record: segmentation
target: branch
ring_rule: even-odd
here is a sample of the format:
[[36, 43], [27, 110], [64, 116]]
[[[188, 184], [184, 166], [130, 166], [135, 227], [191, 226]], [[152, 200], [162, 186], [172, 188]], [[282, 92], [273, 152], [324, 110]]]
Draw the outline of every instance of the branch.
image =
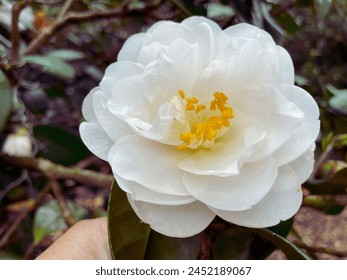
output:
[[112, 175], [111, 175], [89, 170], [84, 170], [80, 168], [76, 167], [66, 167], [52, 162], [46, 159], [40, 158], [35, 158], [19, 157], [2, 154], [1, 153], [0, 158], [9, 164], [24, 168], [38, 171], [45, 175], [47, 178], [55, 180], [64, 179], [72, 179], [80, 183], [84, 184], [93, 185], [100, 188], [109, 189], [114, 179]]
[[13, 233], [18, 227], [23, 220], [28, 216], [30, 212], [34, 210], [41, 201], [50, 190], [51, 186], [50, 182], [48, 182], [40, 193], [37, 194], [33, 200], [34, 201], [30, 206], [21, 211], [14, 221], [9, 226], [4, 233], [0, 239], [0, 248], [4, 247], [8, 242], [9, 239]]
[[13, 61], [17, 61], [19, 57], [20, 34], [18, 23], [20, 14], [25, 5], [21, 2], [18, 2], [13, 5], [12, 10], [12, 24], [11, 29], [12, 47], [11, 60]]
[[59, 184], [56, 180], [51, 180], [51, 185], [52, 191], [54, 195], [57, 200], [58, 204], [64, 220], [68, 226], [69, 227], [70, 227], [77, 222], [73, 215], [69, 207], [66, 199], [60, 185]]
[[115, 17], [123, 17], [130, 13], [142, 13], [149, 9], [154, 7], [154, 5], [149, 5], [143, 8], [138, 8], [130, 10], [129, 11], [126, 5], [125, 5], [118, 9], [113, 9], [105, 11], [93, 11], [73, 13], [69, 13], [62, 18], [58, 18], [51, 26], [44, 30], [35, 38], [31, 41], [25, 53], [28, 54], [32, 54], [38, 51], [42, 46], [48, 42], [50, 38], [68, 25], [73, 23], [77, 23]]
[[67, 13], [71, 7], [74, 1], [75, 0], [66, 0], [58, 16], [58, 19], [62, 19]]

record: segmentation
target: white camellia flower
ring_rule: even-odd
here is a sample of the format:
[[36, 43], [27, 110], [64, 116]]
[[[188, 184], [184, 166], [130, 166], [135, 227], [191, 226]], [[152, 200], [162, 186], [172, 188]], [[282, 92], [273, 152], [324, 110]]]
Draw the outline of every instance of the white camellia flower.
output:
[[125, 43], [118, 56], [118, 61], [108, 67], [99, 87], [92, 90], [84, 101], [82, 110], [86, 121], [80, 125], [80, 134], [87, 147], [99, 157], [109, 162], [119, 186], [126, 192], [130, 203], [139, 218], [157, 231], [168, 236], [179, 237], [191, 236], [204, 230], [216, 215], [229, 222], [239, 225], [258, 228], [272, 226], [293, 216], [300, 207], [302, 199], [301, 185], [310, 175], [313, 165], [314, 142], [319, 131], [319, 110], [313, 98], [304, 90], [294, 85], [294, 67], [289, 55], [282, 47], [277, 46], [269, 34], [259, 28], [246, 24], [239, 24], [223, 30], [214, 22], [203, 17], [191, 17], [180, 23], [162, 21], [155, 24], [146, 32], [131, 36]]

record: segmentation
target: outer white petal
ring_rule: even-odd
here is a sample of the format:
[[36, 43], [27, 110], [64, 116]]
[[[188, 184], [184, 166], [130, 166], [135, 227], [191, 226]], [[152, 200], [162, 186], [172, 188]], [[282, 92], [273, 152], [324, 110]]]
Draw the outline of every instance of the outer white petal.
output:
[[302, 195], [300, 181], [293, 169], [288, 166], [284, 166], [279, 169], [278, 177], [272, 189], [265, 198], [249, 210], [236, 212], [237, 211], [223, 211], [211, 208], [215, 213], [223, 219], [235, 224], [248, 227], [259, 228], [274, 226], [281, 221], [286, 220], [293, 216], [298, 210], [302, 201]]
[[127, 39], [118, 54], [117, 60], [119, 61], [128, 60], [133, 62], [137, 62], [139, 53], [143, 44], [143, 42], [144, 38], [148, 36], [146, 33], [139, 33], [133, 35]]
[[249, 24], [245, 23], [239, 23], [241, 24], [234, 25], [222, 31], [228, 36], [229, 39], [240, 38], [254, 39], [258, 41], [265, 49], [271, 49], [271, 48], [276, 46], [270, 34], [263, 30], [259, 28]]
[[289, 54], [285, 49], [280, 46], [277, 46], [278, 57], [279, 61], [280, 68], [279, 70], [281, 77], [281, 83], [286, 84], [293, 85], [294, 83], [295, 75], [294, 70], [294, 66], [291, 58]]
[[106, 68], [104, 76], [100, 83], [100, 87], [102, 91], [106, 98], [110, 98], [112, 94], [112, 89], [115, 84], [120, 80], [131, 76], [142, 74], [144, 70], [142, 66], [139, 64], [134, 63], [130, 61], [119, 61], [112, 64]]
[[177, 168], [177, 162], [188, 155], [186, 151], [177, 151], [175, 147], [159, 144], [159, 143], [142, 138], [136, 135], [129, 135], [124, 137], [113, 146], [109, 154], [108, 159], [113, 171], [113, 173], [127, 180], [136, 182], [155, 192], [158, 192], [164, 194], [190, 196], [183, 183], [183, 171]]
[[153, 204], [166, 205], [177, 205], [188, 204], [197, 200], [191, 196], [187, 196], [169, 195], [155, 192], [138, 183], [133, 181], [129, 181], [122, 178], [115, 174], [116, 181], [121, 189], [128, 193], [132, 196], [134, 200], [146, 202]]
[[94, 92], [93, 105], [94, 111], [97, 121], [105, 132], [114, 143], [118, 141], [122, 137], [126, 135], [131, 133], [131, 131], [125, 122], [112, 114], [108, 111], [107, 106], [107, 100], [104, 95], [106, 95], [100, 89]]
[[314, 143], [318, 135], [320, 128], [320, 124], [319, 120], [304, 122], [300, 127], [283, 145], [283, 146], [274, 153], [273, 156], [276, 160], [279, 166], [287, 164], [301, 156], [306, 151], [311, 147], [312, 143]]
[[295, 160], [289, 163], [290, 166], [296, 173], [299, 178], [301, 183], [305, 182], [309, 177], [313, 170], [314, 164], [314, 158], [315, 142], [305, 153]]
[[249, 209], [260, 201], [271, 189], [275, 181], [277, 174], [277, 167], [274, 160], [270, 157], [258, 162], [244, 165], [241, 170], [240, 174], [233, 176], [226, 177], [210, 176], [195, 175], [187, 173], [184, 174], [184, 182], [189, 192], [200, 201], [214, 208], [229, 211], [239, 211]]
[[82, 122], [79, 128], [80, 136], [87, 148], [97, 156], [104, 160], [107, 160], [107, 156], [109, 151], [113, 145], [114, 143], [108, 136], [100, 126], [100, 125], [94, 122]]
[[240, 108], [250, 114], [256, 115], [262, 130], [266, 131], [267, 135], [261, 148], [252, 156], [251, 161], [257, 161], [272, 154], [284, 144], [295, 132], [304, 119], [304, 114], [295, 103], [289, 102], [275, 87], [269, 86], [265, 86], [262, 90], [256, 91], [244, 91], [242, 96], [240, 96], [236, 102], [235, 107]]
[[83, 101], [82, 106], [82, 114], [85, 119], [90, 122], [96, 121], [96, 118], [93, 107], [94, 93], [100, 89], [97, 87], [96, 87], [90, 91]]
[[215, 217], [215, 214], [211, 211], [203, 204], [197, 201], [186, 205], [173, 206], [157, 205], [139, 201], [134, 201], [130, 194], [128, 195], [128, 199], [134, 210], [142, 221], [149, 224], [151, 228], [158, 232], [167, 236], [182, 238], [192, 236], [199, 233], [205, 229]]
[[312, 120], [317, 120], [319, 117], [319, 109], [317, 104], [311, 95], [303, 89], [293, 85], [281, 85], [280, 90], [283, 94], [289, 101], [294, 103], [304, 112], [305, 116], [305, 120], [311, 121]]

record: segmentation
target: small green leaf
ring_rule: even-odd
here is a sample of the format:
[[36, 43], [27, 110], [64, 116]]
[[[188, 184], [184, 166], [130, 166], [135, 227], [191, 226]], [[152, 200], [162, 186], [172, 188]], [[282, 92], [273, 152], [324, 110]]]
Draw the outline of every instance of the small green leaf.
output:
[[332, 108], [333, 109], [339, 113], [346, 114], [347, 114], [347, 93], [345, 94], [341, 94], [337, 96], [334, 96], [329, 99], [329, 104]]
[[38, 155], [60, 164], [68, 165], [72, 165], [85, 158], [89, 153], [88, 149], [85, 146], [79, 137], [64, 129], [57, 126], [49, 125], [38, 125], [33, 128], [34, 134], [36, 139], [40, 141], [42, 147], [39, 152]]
[[207, 9], [207, 16], [210, 18], [218, 18], [222, 17], [231, 18], [235, 13], [233, 9], [230, 6], [221, 4], [219, 3], [209, 3]]
[[319, 16], [323, 18], [325, 18], [328, 13], [330, 9], [332, 4], [332, 0], [315, 0], [314, 3], [314, 5], [317, 11]]
[[49, 52], [46, 56], [47, 56], [60, 59], [67, 61], [73, 60], [80, 59], [84, 57], [84, 54], [81, 52], [73, 50], [65, 49], [59, 49], [61, 50], [57, 50]]
[[4, 127], [11, 112], [11, 87], [9, 82], [5, 74], [0, 70], [0, 101], [1, 99], [0, 106], [0, 132], [2, 131]]
[[330, 84], [329, 83], [326, 87], [326, 88], [329, 92], [335, 96], [343, 95], [347, 95], [347, 89], [338, 89], [333, 86]]
[[[56, 234], [61, 232], [65, 230], [67, 226], [64, 220], [59, 206], [55, 200], [52, 200], [41, 206], [35, 213], [33, 227], [34, 242], [38, 243], [45, 237], [51, 234]], [[86, 210], [83, 208], [69, 202], [69, 207], [74, 217], [78, 220], [82, 219], [86, 214]]]
[[150, 229], [149, 225], [142, 223], [132, 209], [129, 203], [125, 192], [122, 191], [115, 181], [111, 188], [108, 212], [108, 219], [109, 241], [112, 255], [114, 259], [122, 259], [129, 260], [144, 259], [150, 233]]
[[306, 254], [297, 247], [291, 242], [283, 237], [267, 229], [250, 229], [254, 232], [271, 242], [284, 252], [288, 259], [293, 260], [308, 260], [312, 259], [311, 257]]
[[58, 57], [51, 56], [29, 55], [24, 57], [23, 57], [22, 61], [26, 63], [30, 63], [42, 66], [43, 67], [43, 71], [50, 73], [59, 77], [64, 78], [70, 79], [74, 77], [75, 75], [75, 71], [73, 67], [62, 59]]
[[309, 84], [309, 80], [303, 76], [299, 75], [295, 75], [295, 83], [300, 86], [304, 86]]
[[200, 239], [198, 235], [193, 236], [188, 238], [174, 238], [162, 235], [152, 230], [146, 252], [146, 259], [157, 260], [196, 260], [199, 254], [200, 248]]

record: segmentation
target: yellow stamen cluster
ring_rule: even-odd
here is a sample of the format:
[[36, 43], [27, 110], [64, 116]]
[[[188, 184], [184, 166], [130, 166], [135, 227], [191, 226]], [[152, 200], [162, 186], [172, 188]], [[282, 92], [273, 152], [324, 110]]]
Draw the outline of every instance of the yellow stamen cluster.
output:
[[206, 106], [202, 104], [198, 104], [199, 100], [195, 97], [186, 98], [186, 96], [183, 90], [179, 90], [178, 93], [182, 100], [185, 100], [186, 104], [185, 110], [197, 115], [199, 121], [193, 124], [190, 132], [184, 132], [180, 134], [180, 140], [185, 143], [177, 146], [177, 150], [192, 149], [196, 149], [200, 147], [210, 147], [215, 141], [218, 136], [219, 131], [224, 127], [229, 127], [230, 123], [229, 120], [234, 117], [232, 108], [227, 106], [228, 97], [222, 92], [217, 92], [213, 93], [214, 99], [211, 101], [208, 112]]

